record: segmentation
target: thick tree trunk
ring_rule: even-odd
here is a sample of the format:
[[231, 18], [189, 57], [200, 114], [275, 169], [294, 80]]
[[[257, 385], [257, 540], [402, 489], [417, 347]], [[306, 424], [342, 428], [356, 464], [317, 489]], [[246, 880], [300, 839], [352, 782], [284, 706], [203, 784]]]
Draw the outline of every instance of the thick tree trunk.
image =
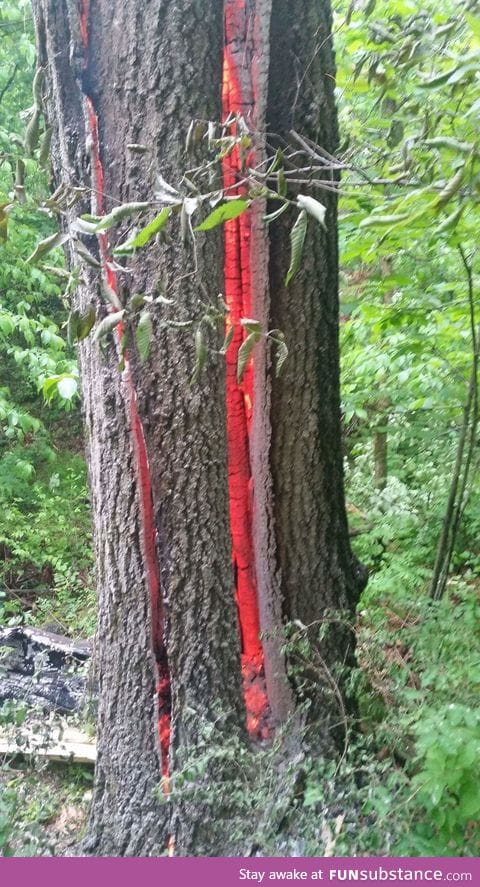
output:
[[[80, 357], [94, 526], [99, 612], [95, 659], [100, 698], [98, 717], [99, 735], [94, 802], [86, 850], [105, 855], [159, 854], [165, 845], [165, 814], [153, 794], [161, 779], [158, 739], [154, 660], [151, 638], [150, 599], [144, 562], [139, 498], [127, 391], [117, 368], [118, 358], [113, 351], [104, 359], [97, 346], [87, 339], [80, 348]], [[87, 180], [86, 133], [83, 100], [70, 60], [71, 30], [65, 7], [52, 0], [39, 0], [35, 4], [39, 64], [48, 68], [49, 90], [47, 104], [48, 119], [56, 125], [53, 162], [56, 181], [75, 186]], [[77, 289], [76, 300], [79, 310], [96, 298], [97, 284], [91, 281]]]
[[[206, 725], [216, 722], [218, 738], [237, 728], [244, 718], [240, 687], [238, 631], [234, 600], [227, 498], [224, 381], [223, 359], [211, 357], [199, 384], [189, 384], [194, 368], [193, 333], [160, 329], [160, 322], [169, 316], [177, 320], [200, 320], [207, 304], [217, 305], [222, 286], [221, 231], [215, 236], [198, 236], [194, 255], [191, 241], [182, 245], [180, 236], [168, 245], [143, 251], [131, 262], [125, 282], [130, 293], [157, 294], [162, 282], [173, 308], [157, 310], [151, 355], [144, 367], [136, 366], [135, 383], [149, 458], [158, 545], [161, 586], [165, 610], [165, 628], [172, 698], [172, 767], [178, 767], [193, 750]], [[191, 158], [184, 154], [185, 137], [192, 118], [221, 119], [222, 4], [216, 0], [206, 5], [189, 2], [137, 4], [132, 2], [113, 4], [99, 0], [91, 27], [92, 87], [105, 155], [105, 192], [123, 202], [144, 199], [150, 168], [177, 188]], [[214, 835], [203, 811], [190, 809], [175, 819], [176, 852], [207, 852]], [[142, 143], [152, 150], [142, 159], [125, 148], [129, 142]], [[220, 348], [222, 329], [211, 335], [211, 347]], [[108, 165], [108, 156], [116, 159], [115, 165]]]
[[[80, 348], [96, 547], [99, 600], [97, 663], [100, 688], [99, 753], [91, 818], [84, 849], [102, 855], [149, 855], [165, 851], [169, 832], [174, 834], [177, 853], [208, 853], [220, 843], [200, 806], [181, 808], [167, 828], [165, 808], [154, 799], [161, 780], [155, 684], [165, 677], [167, 655], [172, 698], [172, 738], [170, 770], [192, 755], [205, 726], [215, 723], [217, 739], [240, 729], [245, 717], [241, 694], [237, 617], [234, 602], [227, 500], [223, 362], [210, 361], [201, 385], [189, 385], [194, 363], [192, 335], [162, 331], [156, 315], [150, 359], [144, 368], [136, 365], [134, 347], [130, 347], [131, 364], [120, 374], [118, 347], [110, 345], [105, 359], [89, 339]], [[220, 119], [222, 20], [222, 3], [161, 2], [112, 4], [102, 0], [82, 5], [75, 29], [76, 2], [67, 7], [52, 0], [35, 0], [40, 65], [48, 65], [48, 113], [57, 130], [54, 157], [56, 181], [87, 182], [83, 146], [90, 139], [94, 212], [107, 211], [120, 202], [151, 197], [158, 173], [177, 187], [185, 166], [182, 146], [192, 117]], [[175, 244], [142, 252], [119, 282], [122, 300], [135, 292], [157, 296], [160, 281], [165, 281], [174, 319], [201, 319], [207, 301], [215, 302], [221, 290], [221, 236], [197, 241], [195, 276], [192, 248]], [[145, 144], [150, 150], [144, 161], [126, 148], [130, 142]], [[78, 308], [95, 298], [93, 283], [78, 294]], [[155, 527], [146, 526], [152, 495]], [[223, 332], [219, 329], [210, 343], [219, 348]], [[143, 434], [147, 446], [148, 466], [142, 452]], [[162, 600], [155, 598], [159, 578]], [[157, 546], [152, 558], [152, 532]], [[105, 200], [94, 193], [104, 189]]]
[[[235, 383], [235, 350], [227, 358], [226, 415], [224, 362], [211, 353], [200, 384], [190, 385], [194, 361], [192, 334], [164, 328], [166, 319], [199, 321], [223, 290], [221, 233], [188, 238], [149, 247], [130, 259], [125, 271], [111, 268], [107, 238], [98, 238], [103, 277], [125, 302], [132, 293], [154, 298], [162, 291], [174, 305], [156, 304], [152, 311], [153, 335], [149, 359], [141, 366], [131, 331], [123, 372], [119, 372], [120, 336], [107, 346], [105, 357], [90, 339], [79, 346], [88, 443], [99, 591], [99, 624], [96, 655], [100, 695], [98, 761], [93, 803], [85, 850], [101, 855], [146, 855], [164, 852], [171, 835], [178, 854], [235, 853], [228, 836], [228, 786], [224, 792], [226, 809], [216, 809], [214, 823], [207, 806], [178, 801], [164, 806], [157, 799], [162, 769], [174, 772], [196, 753], [208, 728], [213, 744], [243, 732], [245, 711], [241, 696], [240, 656], [258, 682], [252, 690], [264, 700], [263, 668], [273, 724], [285, 722], [295, 707], [282, 650], [284, 621], [319, 622], [329, 610], [353, 612], [360, 580], [350, 551], [343, 497], [338, 370], [336, 201], [327, 193], [327, 234], [311, 219], [302, 268], [292, 286], [284, 288], [292, 217], [266, 231], [261, 204], [226, 227], [225, 294], [233, 315], [252, 315], [285, 333], [290, 352], [283, 379], [274, 380], [267, 343], [259, 345], [245, 385]], [[56, 182], [92, 185], [92, 213], [99, 216], [119, 203], [151, 199], [161, 176], [178, 189], [188, 161], [182, 150], [191, 118], [221, 119], [222, 2], [100, 0], [34, 0], [40, 64], [47, 69], [47, 113], [55, 131], [53, 155]], [[241, 112], [258, 135], [255, 147], [256, 163], [264, 157], [266, 127], [288, 141], [292, 125], [333, 153], [336, 141], [329, 3], [316, 0], [225, 0], [226, 34], [223, 112]], [[314, 654], [322, 664], [314, 706], [322, 748], [331, 750], [330, 727], [338, 718], [337, 702], [331, 702], [332, 669], [349, 655], [349, 636], [338, 624]], [[94, 274], [88, 271], [76, 295], [78, 309], [99, 302]], [[204, 777], [222, 782], [230, 775], [218, 767]], [[213, 351], [221, 345], [222, 329], [210, 332]], [[147, 153], [130, 152], [130, 144], [145, 145]], [[236, 570], [236, 595], [231, 564], [231, 548]], [[226, 163], [225, 177], [238, 172]], [[230, 492], [231, 532], [226, 491]], [[267, 634], [260, 645], [258, 627]]]

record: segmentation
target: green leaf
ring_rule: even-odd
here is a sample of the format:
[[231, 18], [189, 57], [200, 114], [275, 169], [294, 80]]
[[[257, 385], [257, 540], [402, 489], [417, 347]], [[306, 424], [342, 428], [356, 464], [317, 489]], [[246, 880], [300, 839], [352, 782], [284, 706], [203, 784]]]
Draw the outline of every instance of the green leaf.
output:
[[123, 308], [121, 311], [113, 312], [104, 317], [96, 329], [94, 336], [94, 341], [98, 341], [106, 336], [115, 329], [122, 320], [125, 314], [125, 310]]
[[258, 332], [251, 332], [247, 337], [239, 348], [237, 360], [237, 382], [240, 383], [242, 379], [249, 359], [255, 346], [261, 338], [261, 334]]
[[390, 127], [386, 140], [387, 146], [391, 148], [395, 147], [402, 140], [404, 133], [404, 126], [401, 120], [393, 120]]
[[456, 67], [450, 69], [446, 72], [423, 81], [419, 81], [419, 86], [423, 88], [434, 88], [441, 85], [445, 84], [454, 73], [458, 70], [459, 66], [454, 66]]
[[27, 125], [25, 133], [25, 149], [27, 156], [31, 157], [38, 144], [40, 127], [41, 111], [37, 106], [35, 106], [31, 117]]
[[195, 384], [199, 379], [205, 364], [208, 352], [208, 349], [205, 343], [202, 331], [200, 327], [198, 327], [195, 333], [195, 353], [196, 359], [194, 371], [192, 375], [190, 384]]
[[288, 285], [297, 272], [299, 267], [303, 250], [308, 222], [306, 210], [302, 210], [299, 215], [290, 233], [291, 251], [291, 257], [290, 264], [284, 284]]
[[151, 208], [151, 204], [147, 202], [131, 202], [117, 207], [108, 214], [102, 217], [100, 222], [95, 225], [95, 233], [110, 229], [113, 225], [117, 224], [125, 218], [138, 213], [144, 212]]
[[232, 324], [227, 331], [224, 340], [222, 347], [220, 350], [220, 354], [226, 354], [227, 351], [232, 341], [234, 335], [235, 329], [234, 325]]
[[459, 191], [463, 181], [466, 169], [466, 161], [458, 170], [454, 176], [449, 180], [439, 195], [435, 205], [435, 209], [439, 209], [446, 205]]
[[436, 230], [437, 235], [450, 230], [454, 229], [464, 211], [464, 206], [462, 205], [449, 215]]
[[96, 308], [92, 303], [85, 311], [79, 315], [77, 327], [77, 340], [81, 341], [87, 337], [94, 325], [96, 318]]
[[288, 348], [284, 339], [284, 338], [271, 337], [271, 341], [273, 342], [275, 350], [274, 360], [275, 362], [275, 374], [278, 379], [281, 374], [288, 356]]
[[70, 312], [67, 323], [67, 340], [70, 345], [72, 345], [76, 342], [77, 338], [77, 334], [79, 319], [79, 313], [76, 309]]
[[110, 304], [115, 308], [120, 310], [122, 307], [118, 294], [112, 286], [106, 280], [102, 279], [100, 283], [100, 288], [102, 295], [106, 302]]
[[65, 376], [59, 379], [57, 387], [59, 395], [64, 399], [71, 400], [77, 391], [78, 385], [77, 381], [74, 377], [70, 376]]
[[289, 207], [289, 203], [285, 201], [278, 209], [267, 215], [263, 216], [263, 221], [269, 223], [275, 220], [281, 216]]
[[241, 325], [245, 328], [250, 332], [262, 333], [262, 328], [261, 324], [258, 320], [250, 318], [241, 318]]
[[144, 246], [158, 233], [163, 229], [166, 224], [171, 213], [171, 207], [165, 207], [150, 223], [143, 228], [132, 238], [117, 246], [113, 251], [113, 255], [129, 255], [137, 249]]
[[140, 315], [136, 328], [135, 335], [135, 339], [140, 359], [143, 364], [148, 359], [153, 331], [152, 319], [148, 311], [144, 310]]
[[224, 203], [218, 206], [208, 215], [205, 220], [194, 228], [195, 231], [204, 231], [212, 229], [225, 222], [236, 218], [242, 214], [250, 205], [250, 201], [244, 198], [238, 198]]
[[462, 153], [470, 153], [474, 147], [472, 143], [461, 141], [452, 137], [442, 136], [426, 139], [422, 142], [429, 147], [441, 149], [443, 148]]
[[68, 239], [69, 235], [61, 232], [54, 233], [56, 234], [51, 235], [38, 243], [34, 251], [26, 260], [28, 264], [33, 264], [53, 249], [58, 246], [62, 245]]
[[144, 294], [135, 293], [130, 297], [128, 301], [128, 305], [132, 310], [136, 310], [143, 307], [145, 303], [145, 298]]
[[50, 157], [50, 149], [53, 132], [53, 127], [47, 127], [43, 135], [40, 151], [39, 158], [39, 163], [42, 168], [48, 169]]
[[101, 264], [90, 252], [84, 244], [80, 241], [76, 241], [74, 245], [75, 251], [79, 257], [81, 259], [89, 266], [97, 270], [101, 270]]
[[359, 228], [374, 227], [380, 227], [389, 226], [401, 221], [409, 219], [409, 213], [398, 213], [400, 214], [382, 215], [377, 215], [373, 214], [362, 220], [359, 225]]
[[287, 185], [285, 173], [282, 167], [278, 173], [278, 193], [281, 197], [285, 197], [287, 193]]
[[480, 18], [476, 16], [471, 13], [465, 12], [464, 14], [467, 22], [471, 30], [476, 38], [480, 39]]

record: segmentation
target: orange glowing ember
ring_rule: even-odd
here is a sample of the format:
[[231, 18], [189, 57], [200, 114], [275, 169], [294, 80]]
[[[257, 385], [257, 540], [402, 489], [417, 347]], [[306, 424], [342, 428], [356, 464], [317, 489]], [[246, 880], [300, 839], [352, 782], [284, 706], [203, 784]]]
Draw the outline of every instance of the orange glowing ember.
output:
[[[224, 226], [224, 257], [225, 299], [230, 312], [226, 327], [233, 325], [235, 331], [226, 358], [226, 388], [229, 500], [233, 563], [235, 568], [236, 596], [241, 634], [243, 686], [247, 713], [247, 725], [251, 734], [263, 739], [268, 733], [267, 723], [268, 703], [265, 686], [263, 650], [260, 638], [260, 627], [252, 534], [252, 484], [249, 449], [249, 430], [253, 406], [253, 361], [249, 361], [241, 383], [236, 378], [238, 352], [244, 338], [244, 332], [240, 323], [241, 317], [251, 317], [251, 257], [250, 252], [251, 220], [247, 211], [237, 218], [226, 222]], [[225, 0], [225, 38], [222, 98], [224, 120], [231, 115], [242, 114], [247, 119], [251, 106], [242, 90], [240, 74], [232, 47], [245, 41], [245, 0]], [[237, 148], [223, 161], [223, 180], [230, 196], [246, 194], [245, 184], [234, 187], [241, 178], [242, 168], [240, 153]]]

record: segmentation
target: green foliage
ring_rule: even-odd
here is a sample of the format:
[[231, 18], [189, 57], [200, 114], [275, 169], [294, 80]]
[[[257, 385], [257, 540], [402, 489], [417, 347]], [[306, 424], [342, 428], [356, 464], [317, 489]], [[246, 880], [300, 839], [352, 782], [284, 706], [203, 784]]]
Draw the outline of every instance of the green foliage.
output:
[[297, 272], [300, 266], [307, 228], [308, 220], [306, 211], [302, 210], [291, 230], [290, 238], [291, 244], [291, 256], [290, 265], [287, 274], [285, 283], [288, 284], [293, 278]]
[[91, 793], [90, 789], [92, 773], [90, 768], [77, 765], [54, 764], [46, 765], [23, 763], [16, 761], [3, 761], [0, 770], [0, 857], [65, 856], [75, 845], [84, 822]]
[[[476, 713], [479, 661], [476, 652], [480, 613], [478, 594], [478, 533], [480, 509], [470, 474], [452, 556], [453, 571], [445, 600], [431, 603], [427, 591], [453, 472], [477, 333], [479, 155], [477, 141], [480, 89], [476, 73], [479, 11], [477, 2], [418, 5], [391, 0], [364, 3], [337, 4], [338, 91], [343, 142], [342, 159], [349, 168], [343, 175], [341, 205], [341, 330], [347, 495], [356, 553], [370, 569], [370, 580], [359, 607], [358, 653], [361, 668], [352, 682], [359, 702], [362, 730], [374, 738], [385, 772], [372, 778], [374, 788], [361, 809], [369, 813], [379, 849], [385, 846], [385, 833], [395, 819], [388, 852], [404, 855], [478, 854], [478, 811], [471, 787], [478, 783], [477, 756], [479, 729]], [[388, 445], [386, 485], [375, 487], [378, 436]], [[473, 311], [464, 257], [473, 269]], [[473, 452], [471, 472], [478, 471], [478, 456]]]
[[415, 846], [425, 854], [462, 853], [471, 840], [472, 851], [478, 851], [478, 826], [480, 822], [480, 801], [478, 790], [480, 775], [480, 759], [478, 753], [480, 738], [480, 715], [476, 709], [455, 703], [450, 703], [440, 710], [426, 710], [415, 731], [416, 747], [415, 765], [419, 768], [412, 780], [412, 788], [418, 792], [417, 799], [425, 811], [425, 819], [417, 825], [415, 832]]
[[242, 198], [236, 198], [217, 207], [207, 216], [203, 222], [196, 226], [195, 230], [200, 231], [207, 231], [229, 220], [233, 220], [246, 211], [250, 202]]
[[2, 512], [0, 543], [2, 554], [0, 561], [0, 622], [13, 622], [27, 618], [45, 624], [54, 622], [62, 632], [92, 635], [94, 626], [94, 594], [92, 584], [92, 557], [90, 543], [90, 527], [84, 461], [78, 456], [56, 453], [48, 444], [40, 442], [24, 447], [19, 445], [7, 451], [0, 461], [0, 505]]

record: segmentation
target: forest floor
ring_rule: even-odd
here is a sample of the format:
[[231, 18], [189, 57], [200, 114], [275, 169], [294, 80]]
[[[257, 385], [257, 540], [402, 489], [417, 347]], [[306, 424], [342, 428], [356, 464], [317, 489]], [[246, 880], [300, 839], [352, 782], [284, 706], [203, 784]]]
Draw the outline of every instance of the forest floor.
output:
[[16, 756], [0, 767], [0, 841], [6, 818], [15, 823], [15, 830], [9, 830], [8, 842], [0, 855], [25, 856], [68, 856], [73, 850], [84, 828], [90, 800], [93, 770], [90, 766], [58, 762], [31, 762]]

